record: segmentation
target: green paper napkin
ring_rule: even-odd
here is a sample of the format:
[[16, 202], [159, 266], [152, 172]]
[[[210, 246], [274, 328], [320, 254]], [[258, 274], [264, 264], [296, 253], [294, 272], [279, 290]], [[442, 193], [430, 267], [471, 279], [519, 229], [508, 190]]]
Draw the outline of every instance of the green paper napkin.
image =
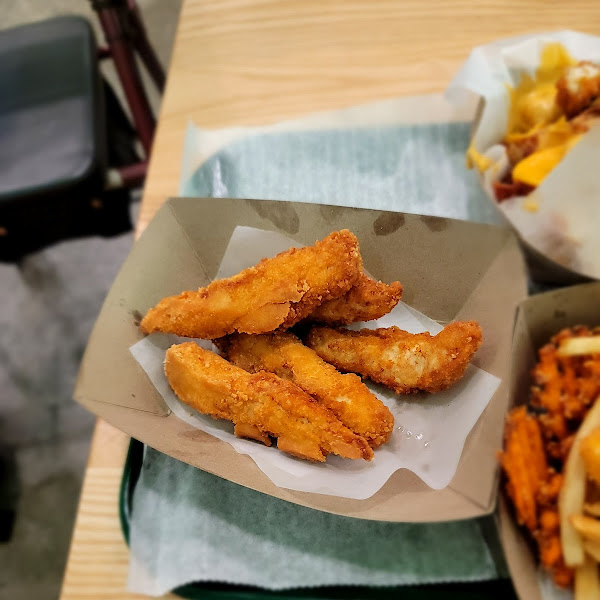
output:
[[338, 516], [295, 505], [237, 485], [187, 465], [151, 449], [146, 450], [142, 472], [134, 493], [130, 536], [131, 554], [129, 586], [132, 591], [152, 595], [160, 595], [185, 583], [215, 581], [256, 586], [274, 590], [335, 585], [389, 586], [393, 585], [458, 581], [475, 581], [497, 578], [503, 567], [496, 565], [485, 539], [485, 519], [431, 524], [405, 524], [376, 522]]
[[[442, 123], [426, 125], [415, 125], [318, 131], [296, 131], [249, 136], [234, 141], [209, 159], [182, 186], [182, 196], [252, 198], [309, 202], [416, 213], [500, 224], [500, 218], [488, 200], [474, 172], [465, 168], [465, 152], [469, 142], [471, 123]], [[193, 144], [194, 132], [188, 132], [188, 144]]]

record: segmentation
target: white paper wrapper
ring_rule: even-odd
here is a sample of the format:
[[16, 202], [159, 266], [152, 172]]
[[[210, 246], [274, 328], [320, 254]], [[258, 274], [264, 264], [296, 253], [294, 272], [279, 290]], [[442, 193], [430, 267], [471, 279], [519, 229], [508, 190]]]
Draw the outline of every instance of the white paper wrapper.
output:
[[600, 37], [569, 31], [556, 32], [508, 39], [475, 48], [448, 88], [446, 96], [458, 104], [475, 94], [484, 99], [485, 104], [472, 138], [473, 147], [495, 163], [481, 177], [482, 183], [490, 199], [515, 227], [522, 239], [535, 249], [560, 265], [583, 275], [600, 278], [600, 238], [597, 234], [600, 223], [600, 170], [596, 165], [600, 131], [598, 126], [592, 128], [575, 147], [527, 198], [539, 206], [538, 212], [529, 212], [523, 208], [524, 197], [518, 197], [497, 203], [492, 190], [492, 182], [502, 178], [508, 167], [505, 149], [499, 143], [506, 133], [510, 101], [506, 86], [516, 87], [524, 70], [533, 76], [540, 62], [541, 51], [548, 43], [560, 42], [575, 59], [591, 61], [600, 65]]
[[[398, 396], [386, 388], [369, 383], [368, 387], [390, 408], [395, 418], [395, 429], [389, 442], [378, 448], [372, 462], [346, 460], [330, 454], [325, 464], [316, 464], [294, 458], [272, 448], [234, 437], [232, 424], [200, 414], [178, 400], [172, 391], [164, 374], [163, 365], [165, 351], [172, 343], [179, 343], [183, 340], [172, 335], [152, 334], [131, 347], [132, 354], [143, 368], [174, 414], [186, 422], [232, 445], [239, 453], [249, 455], [263, 472], [278, 486], [290, 489], [363, 500], [376, 493], [397, 469], [407, 468], [414, 472], [431, 488], [440, 489], [448, 485], [456, 470], [466, 438], [501, 382], [498, 378], [471, 365], [462, 380], [450, 389], [433, 395], [419, 394], [408, 397]], [[298, 244], [281, 234], [238, 226], [232, 236], [216, 277], [229, 277], [258, 262], [261, 258], [271, 256]], [[441, 330], [440, 324], [400, 303], [393, 311], [381, 319], [351, 326], [357, 329], [396, 326], [413, 333], [429, 331], [433, 334]], [[215, 349], [209, 341], [196, 340], [202, 347]]]

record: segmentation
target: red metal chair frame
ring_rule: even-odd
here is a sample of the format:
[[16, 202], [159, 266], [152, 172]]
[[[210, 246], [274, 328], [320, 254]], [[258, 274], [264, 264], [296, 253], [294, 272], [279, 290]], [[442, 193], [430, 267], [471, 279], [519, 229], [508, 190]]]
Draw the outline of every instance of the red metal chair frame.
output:
[[144, 25], [134, 0], [90, 0], [93, 9], [96, 13], [103, 30], [106, 44], [98, 48], [98, 59], [112, 59], [114, 63], [130, 109], [136, 131], [145, 153], [145, 160], [118, 169], [124, 187], [138, 187], [143, 183], [147, 170], [147, 163], [150, 155], [156, 124], [140, 74], [136, 61], [137, 54], [157, 88], [162, 93], [165, 83], [165, 73], [148, 39]]

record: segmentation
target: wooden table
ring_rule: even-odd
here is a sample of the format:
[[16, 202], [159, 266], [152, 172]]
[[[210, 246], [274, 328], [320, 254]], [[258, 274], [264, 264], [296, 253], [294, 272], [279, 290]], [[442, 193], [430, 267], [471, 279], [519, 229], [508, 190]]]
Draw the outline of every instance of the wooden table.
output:
[[[552, 2], [545, 0], [411, 0], [374, 2], [370, 0], [219, 0], [186, 0], [182, 9], [138, 224], [138, 233], [142, 231], [164, 200], [177, 192], [184, 131], [189, 119], [206, 128], [269, 123], [319, 110], [332, 109], [389, 97], [441, 92], [472, 47], [501, 37], [559, 29], [577, 29], [600, 36], [600, 3], [590, 1]], [[99, 420], [94, 434], [61, 596], [62, 600], [137, 598], [126, 592], [128, 553], [120, 528], [118, 516], [118, 492], [129, 438], [106, 423]]]

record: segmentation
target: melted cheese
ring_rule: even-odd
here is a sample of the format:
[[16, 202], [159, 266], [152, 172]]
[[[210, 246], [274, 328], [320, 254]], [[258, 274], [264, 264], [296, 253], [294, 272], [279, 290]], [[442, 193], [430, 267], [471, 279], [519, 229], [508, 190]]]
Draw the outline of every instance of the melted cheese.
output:
[[544, 179], [556, 166], [564, 157], [569, 150], [581, 139], [582, 135], [578, 135], [572, 137], [564, 143], [544, 148], [537, 151], [527, 157], [515, 165], [512, 176], [514, 180], [536, 187], [541, 184]]
[[560, 145], [535, 152], [518, 163], [513, 170], [513, 180], [518, 181], [533, 186], [538, 186], [546, 176], [562, 159], [565, 153], [564, 145]]
[[556, 83], [564, 73], [566, 68], [578, 64], [560, 43], [553, 43], [545, 46], [542, 52], [540, 64], [534, 78], [524, 75], [518, 86], [509, 90], [511, 102], [507, 132], [505, 140], [509, 142], [525, 137], [537, 134], [537, 150], [515, 165], [512, 172], [513, 180], [537, 187], [564, 157], [567, 152], [579, 141], [581, 135], [575, 133], [572, 126], [566, 119], [556, 101]]
[[[533, 77], [525, 73], [515, 88], [508, 86], [510, 101], [507, 130], [504, 141], [513, 143], [536, 134], [537, 138], [537, 150], [515, 165], [512, 172], [513, 180], [537, 187], [564, 157], [567, 152], [580, 140], [581, 134], [575, 132], [571, 123], [567, 121], [556, 101], [557, 90], [556, 83], [564, 73], [566, 68], [578, 64], [561, 43], [550, 43], [543, 48], [540, 59], [540, 64]], [[467, 152], [467, 167], [475, 167], [482, 172], [493, 166], [492, 161], [470, 146]], [[526, 210], [536, 210], [537, 206], [531, 205]]]
[[533, 130], [553, 121], [561, 115], [560, 109], [555, 102], [557, 91], [554, 83], [544, 83], [529, 89], [518, 88], [510, 91], [511, 97], [511, 106], [509, 118], [508, 135], [516, 133], [530, 134]]
[[553, 43], [545, 46], [542, 52], [540, 64], [533, 79], [528, 73], [523, 75], [519, 84], [515, 89], [509, 86], [510, 102], [507, 135], [518, 133], [532, 133], [537, 129], [558, 119], [562, 113], [555, 101], [557, 91], [555, 85], [559, 78], [564, 74], [564, 69], [577, 63], [560, 43]]
[[526, 211], [531, 212], [537, 212], [539, 209], [539, 204], [537, 200], [532, 198], [530, 197], [532, 196], [526, 196], [523, 203], [523, 207]]
[[471, 145], [470, 145], [467, 151], [466, 158], [467, 168], [471, 168], [475, 167], [481, 172], [486, 170], [492, 166], [493, 162], [491, 159], [483, 155], [479, 152]]

